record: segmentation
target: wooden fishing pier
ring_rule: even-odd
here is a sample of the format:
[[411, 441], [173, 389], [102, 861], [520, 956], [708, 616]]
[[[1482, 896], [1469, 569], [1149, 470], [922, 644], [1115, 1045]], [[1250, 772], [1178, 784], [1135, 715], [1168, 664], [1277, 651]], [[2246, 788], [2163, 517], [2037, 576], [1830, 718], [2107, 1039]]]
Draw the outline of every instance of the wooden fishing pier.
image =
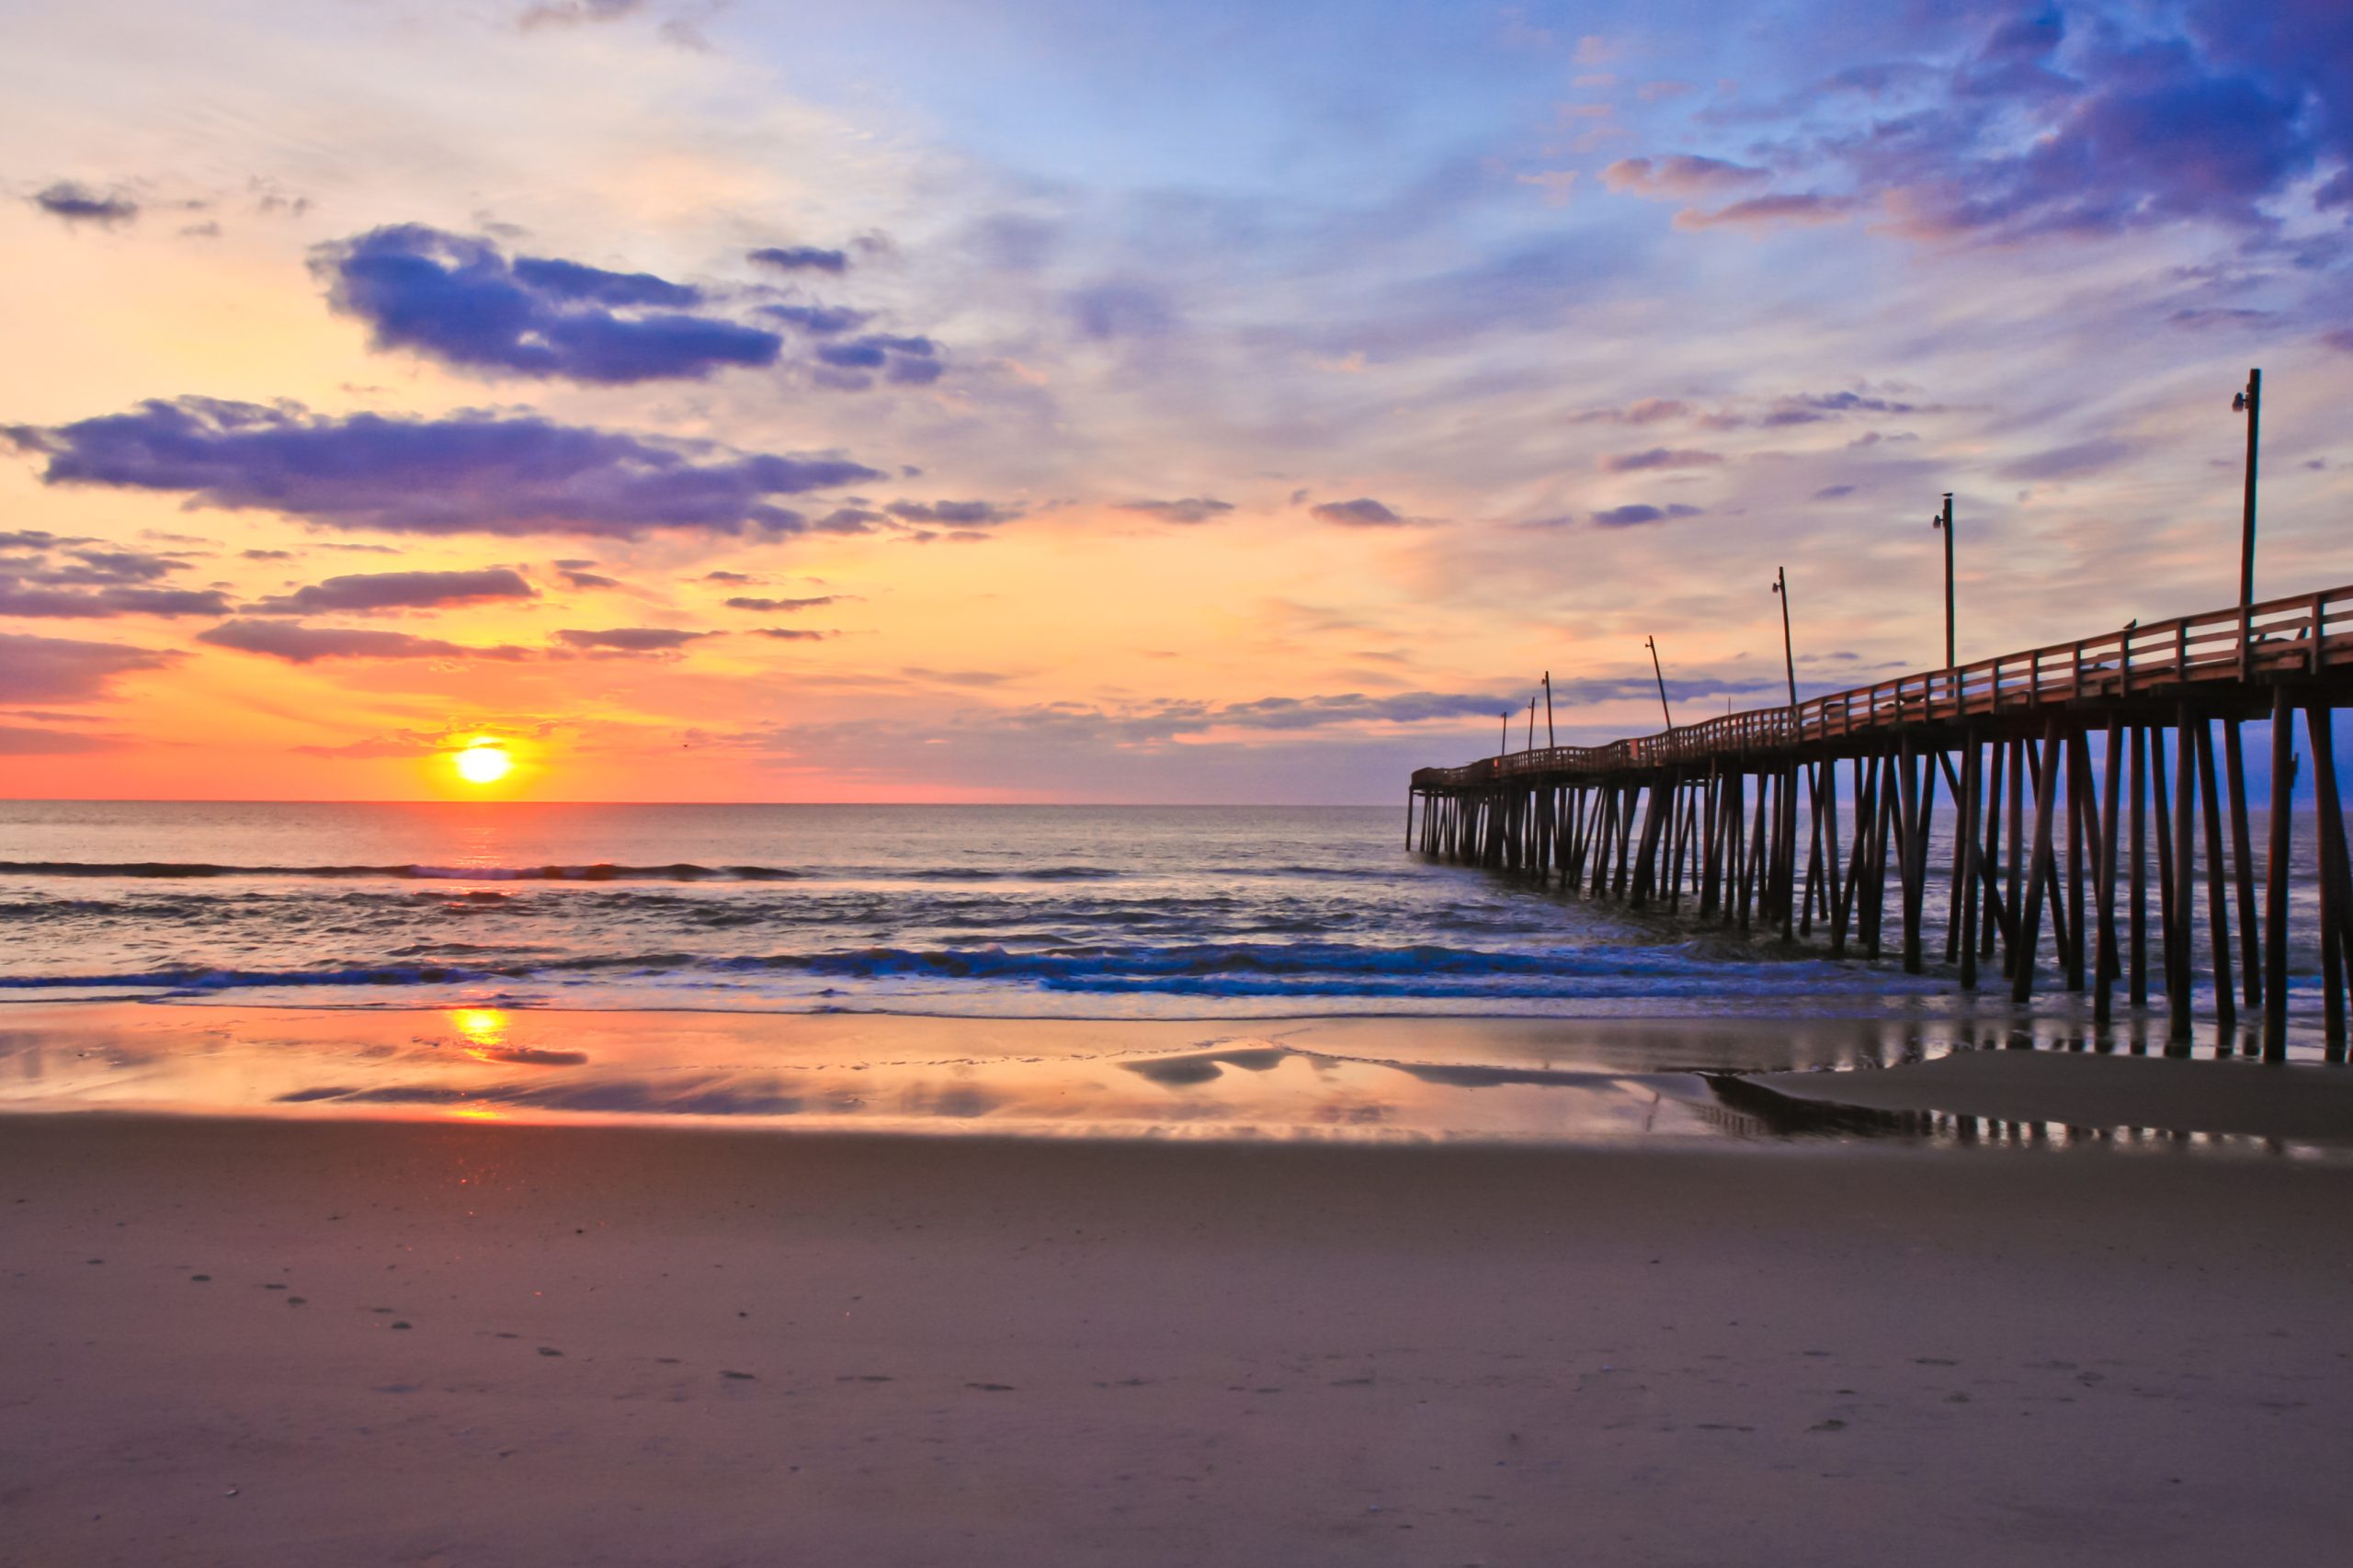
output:
[[[2015, 1002], [2029, 1000], [2045, 962], [2068, 990], [2093, 993], [2096, 1023], [2110, 1022], [2120, 986], [2136, 1009], [2162, 992], [2174, 1040], [2189, 1040], [2197, 976], [2209, 974], [2223, 1037], [2236, 1031], [2239, 1006], [2261, 1019], [2264, 1055], [2285, 1056], [2297, 713], [2308, 740], [2325, 1052], [2346, 1056], [2348, 972], [2353, 974], [2353, 882], [2333, 753], [2332, 710], [2353, 703], [2353, 585], [2120, 631], [1595, 746], [1544, 746], [1412, 775], [1406, 843], [1433, 857], [1544, 880], [1605, 898], [1796, 940], [1824, 928], [1831, 956], [1899, 954], [1907, 972], [1924, 972], [1933, 942], [1970, 990], [1995, 962]], [[2269, 721], [2265, 854], [2254, 853], [2241, 726]], [[1942, 933], [1931, 933], [1926, 900], [1940, 779], [1952, 831]]]

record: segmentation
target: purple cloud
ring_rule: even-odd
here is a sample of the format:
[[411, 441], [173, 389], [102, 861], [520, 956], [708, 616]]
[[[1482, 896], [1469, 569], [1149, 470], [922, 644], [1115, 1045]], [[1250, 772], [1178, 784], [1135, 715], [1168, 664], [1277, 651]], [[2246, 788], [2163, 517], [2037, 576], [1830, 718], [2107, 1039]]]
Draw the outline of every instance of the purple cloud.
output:
[[727, 607], [751, 611], [767, 613], [791, 613], [810, 608], [829, 606], [836, 602], [839, 596], [828, 596], [791, 598], [777, 598], [745, 597], [731, 597], [723, 601]]
[[747, 259], [754, 263], [787, 271], [813, 270], [836, 275], [847, 272], [849, 258], [844, 250], [804, 245], [757, 248], [747, 253]]
[[1346, 501], [1323, 503], [1311, 507], [1311, 515], [1322, 520], [1347, 527], [1370, 528], [1407, 526], [1412, 520], [1379, 500], [1369, 497], [1358, 497]]
[[1656, 448], [1636, 452], [1603, 455], [1598, 464], [1605, 472], [1624, 472], [1715, 466], [1725, 462], [1722, 455], [1706, 450]]
[[1835, 152], [1859, 183], [1885, 190], [1901, 231], [1926, 237], [2109, 233], [2192, 219], [2259, 231], [2273, 227], [2261, 204], [2311, 171], [2323, 152], [2353, 153], [2339, 83], [2353, 65], [2353, 41], [2342, 7], [2324, 0], [2257, 7], [2200, 6], [2188, 36], [2123, 41], [2116, 31], [2097, 27], [2072, 40], [2055, 10], [1997, 24], [1980, 51], [1951, 74], [1943, 101], [1914, 114], [1889, 118]]
[[44, 559], [31, 562], [10, 562], [5, 570], [28, 583], [55, 587], [147, 585], [188, 567], [188, 562], [176, 555], [134, 551], [85, 548], [67, 549], [68, 562], [60, 565], [46, 559], [47, 552], [71, 541], [54, 541], [28, 546], [42, 552]]
[[230, 599], [221, 591], [117, 586], [80, 590], [30, 586], [19, 578], [0, 575], [0, 616], [48, 619], [107, 619], [135, 614], [167, 618], [223, 615], [231, 608]]
[[461, 413], [438, 419], [315, 415], [301, 408], [184, 398], [149, 401], [132, 411], [51, 427], [0, 426], [0, 438], [45, 460], [43, 483], [184, 493], [192, 505], [275, 512], [333, 527], [402, 534], [579, 535], [631, 539], [663, 531], [774, 537], [803, 531], [806, 519], [772, 499], [882, 477], [879, 472], [842, 458], [749, 454], [703, 442], [671, 441], [557, 424], [540, 417]]
[[563, 259], [521, 257], [511, 262], [489, 241], [410, 224], [381, 228], [315, 252], [313, 269], [327, 282], [334, 309], [369, 323], [377, 349], [413, 349], [452, 367], [612, 385], [673, 378], [700, 379], [723, 367], [773, 365], [783, 346], [779, 335], [687, 311], [703, 301], [700, 290], [648, 275], [613, 272]]
[[813, 304], [776, 304], [760, 307], [760, 313], [786, 323], [812, 335], [827, 336], [855, 330], [872, 319], [872, 313], [847, 307]]
[[1116, 509], [1142, 514], [1165, 521], [1184, 524], [1198, 524], [1216, 519], [1234, 511], [1233, 504], [1211, 497], [1202, 496], [1169, 500], [1145, 499], [1114, 504]]
[[1688, 403], [1678, 400], [1656, 398], [1645, 398], [1622, 406], [1608, 406], [1586, 410], [1570, 416], [1568, 423], [1574, 425], [1603, 423], [1643, 425], [1691, 416], [1694, 411]]
[[271, 657], [294, 665], [307, 665], [324, 659], [408, 659], [432, 657], [492, 659], [509, 662], [532, 657], [531, 650], [516, 646], [470, 647], [435, 639], [380, 630], [313, 628], [288, 621], [229, 620], [197, 635], [197, 642]]
[[553, 633], [558, 641], [574, 649], [640, 653], [670, 651], [717, 633], [654, 628], [613, 628], [599, 630], [564, 629]]
[[109, 228], [134, 220], [141, 210], [139, 204], [127, 197], [97, 194], [73, 181], [57, 181], [30, 198], [34, 207], [70, 224], [88, 222]]
[[110, 695], [111, 683], [121, 676], [167, 668], [184, 656], [178, 653], [115, 643], [0, 632], [0, 701], [34, 707], [66, 705], [101, 699]]
[[814, 350], [819, 365], [815, 377], [819, 384], [836, 390], [861, 391], [871, 387], [877, 371], [895, 384], [922, 385], [937, 381], [946, 368], [938, 356], [938, 346], [927, 337], [870, 334], [849, 339], [821, 343]]
[[981, 528], [1016, 520], [1023, 515], [1022, 510], [983, 500], [923, 503], [897, 499], [883, 509], [891, 517], [908, 523], [942, 525], [961, 528]]
[[253, 612], [290, 615], [437, 608], [537, 597], [539, 591], [510, 567], [456, 571], [415, 571], [340, 575], [297, 589], [291, 594], [267, 598], [250, 608]]
[[1684, 504], [1673, 504], [1664, 506], [1643, 504], [1630, 504], [1593, 513], [1592, 519], [1597, 526], [1614, 528], [1645, 525], [1673, 519], [1679, 519], [1702, 515], [1702, 508]]
[[865, 507], [846, 506], [837, 508], [809, 524], [813, 531], [846, 535], [862, 535], [878, 531], [878, 526], [889, 521], [884, 514]]

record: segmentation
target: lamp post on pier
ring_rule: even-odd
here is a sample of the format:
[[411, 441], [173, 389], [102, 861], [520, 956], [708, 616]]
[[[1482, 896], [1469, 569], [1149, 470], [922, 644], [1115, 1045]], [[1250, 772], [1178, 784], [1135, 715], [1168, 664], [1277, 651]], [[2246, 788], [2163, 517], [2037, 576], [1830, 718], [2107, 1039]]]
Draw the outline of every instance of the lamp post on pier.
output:
[[1662, 707], [1662, 713], [1667, 729], [1670, 733], [1675, 728], [1664, 686], [1663, 674], [1654, 638], [1646, 636], [1646, 644], [1653, 659], [1655, 678]]
[[2246, 386], [2234, 396], [2233, 410], [2245, 414], [2246, 439], [2244, 481], [2240, 596], [2240, 679], [2246, 680], [2252, 671], [2252, 606], [2254, 602], [2254, 571], [2256, 533], [2257, 465], [2262, 372], [2258, 368], [2249, 369]]
[[1773, 873], [1773, 901], [1780, 911], [1781, 938], [1786, 942], [1793, 937], [1796, 915], [1795, 783], [1800, 768], [1794, 746], [1800, 731], [1789, 594], [1785, 568], [1778, 567], [1773, 590], [1780, 601], [1783, 623], [1785, 661], [1790, 702], [1787, 738], [1791, 748], [1778, 787], [1780, 846]]
[[1955, 555], [1952, 493], [1944, 493], [1941, 512], [1931, 516], [1931, 526], [1944, 534], [1946, 656], [1946, 669], [1950, 670], [1957, 666], [1955, 622]]
[[1785, 663], [1790, 708], [1794, 710], [1798, 704], [1794, 677], [1793, 643], [1791, 636], [1789, 595], [1787, 587], [1785, 569], [1777, 567], [1777, 576], [1771, 590], [1779, 597], [1784, 628]]

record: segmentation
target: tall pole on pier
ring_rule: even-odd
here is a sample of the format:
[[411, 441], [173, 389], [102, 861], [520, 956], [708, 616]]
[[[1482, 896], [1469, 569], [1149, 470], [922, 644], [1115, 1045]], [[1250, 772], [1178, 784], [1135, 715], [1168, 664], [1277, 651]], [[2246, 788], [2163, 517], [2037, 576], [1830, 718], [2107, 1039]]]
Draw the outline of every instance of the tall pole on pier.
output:
[[1557, 746], [1554, 726], [1552, 688], [1550, 683], [1549, 669], [1543, 675], [1542, 679], [1548, 742], [1548, 748]]
[[1945, 577], [1946, 669], [1957, 668], [1955, 622], [1955, 552], [1953, 525], [1953, 497], [1951, 493], [1944, 493], [1941, 514], [1932, 516], [1932, 528], [1942, 531], [1944, 538]]
[[1537, 699], [1531, 696], [1529, 710], [1527, 750], [1533, 751], [1533, 729], [1537, 706]]
[[1790, 627], [1790, 608], [1785, 569], [1777, 567], [1777, 576], [1772, 591], [1779, 597], [1784, 626], [1785, 659], [1790, 708], [1794, 709], [1798, 705], [1794, 676], [1793, 646]]
[[1508, 753], [1508, 722], [1511, 712], [1507, 708], [1501, 715], [1501, 729], [1498, 756]]
[[2235, 395], [2233, 407], [2245, 415], [2246, 440], [2244, 483], [2240, 610], [2240, 679], [2248, 679], [2252, 666], [2252, 606], [2254, 602], [2254, 571], [2256, 533], [2257, 465], [2262, 370], [2258, 368], [2250, 369], [2245, 388]]
[[1674, 726], [1664, 685], [1663, 674], [1654, 637], [1646, 637], [1646, 643], [1654, 662], [1654, 676], [1662, 706], [1662, 712], [1667, 730], [1672, 731]]

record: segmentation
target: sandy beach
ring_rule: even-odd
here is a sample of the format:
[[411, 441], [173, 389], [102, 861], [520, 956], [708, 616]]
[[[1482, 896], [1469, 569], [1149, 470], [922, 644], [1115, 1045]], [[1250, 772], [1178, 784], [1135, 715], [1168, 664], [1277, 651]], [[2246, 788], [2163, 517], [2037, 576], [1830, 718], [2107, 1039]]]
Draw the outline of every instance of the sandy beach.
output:
[[2352, 1456], [2351, 1170], [2331, 1162], [1874, 1146], [1594, 1149], [1292, 1146], [82, 1115], [11, 1118], [0, 1144], [0, 1301], [12, 1351], [0, 1373], [7, 1563], [2002, 1563], [2335, 1562], [2353, 1514], [2327, 1476]]

